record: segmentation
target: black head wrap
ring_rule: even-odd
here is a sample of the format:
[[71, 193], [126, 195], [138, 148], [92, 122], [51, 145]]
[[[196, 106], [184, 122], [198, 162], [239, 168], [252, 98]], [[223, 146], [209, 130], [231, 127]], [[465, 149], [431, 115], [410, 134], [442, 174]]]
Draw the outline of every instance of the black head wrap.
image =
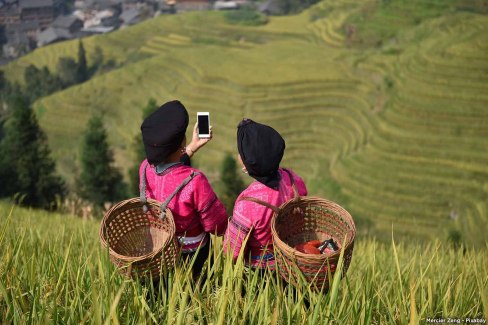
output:
[[283, 156], [285, 147], [285, 141], [278, 132], [271, 127], [263, 124], [257, 123], [249, 119], [245, 119], [238, 125], [237, 136], [237, 144], [239, 153], [244, 164], [248, 172], [248, 174], [263, 184], [273, 189], [277, 189], [279, 184], [280, 179], [278, 171], [279, 165]]
[[165, 103], [143, 121], [141, 128], [142, 136], [147, 159], [150, 164], [155, 165], [163, 162], [169, 155], [177, 150], [183, 141], [189, 121], [188, 113], [184, 106], [176, 100]]

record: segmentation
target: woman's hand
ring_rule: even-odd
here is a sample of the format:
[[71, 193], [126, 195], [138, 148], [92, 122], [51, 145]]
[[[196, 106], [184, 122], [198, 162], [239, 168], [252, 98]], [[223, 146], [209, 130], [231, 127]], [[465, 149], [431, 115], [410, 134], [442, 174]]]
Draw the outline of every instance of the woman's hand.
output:
[[198, 133], [198, 123], [195, 123], [193, 130], [192, 141], [186, 147], [186, 152], [189, 157], [190, 157], [211, 140], [213, 135], [212, 132], [212, 126], [209, 127], [210, 133], [210, 137], [208, 138], [199, 138]]

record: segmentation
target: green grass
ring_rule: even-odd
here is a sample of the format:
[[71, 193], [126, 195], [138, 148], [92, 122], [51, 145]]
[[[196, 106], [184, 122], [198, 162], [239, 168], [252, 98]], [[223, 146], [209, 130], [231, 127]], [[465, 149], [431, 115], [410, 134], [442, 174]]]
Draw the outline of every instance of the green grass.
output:
[[[311, 292], [303, 283], [295, 291], [289, 286], [284, 288], [275, 275], [267, 274], [263, 280], [243, 269], [241, 262], [235, 265], [221, 253], [221, 240], [215, 240], [212, 253], [213, 266], [206, 269], [211, 279], [200, 288], [193, 287], [186, 266], [180, 265], [169, 276], [169, 285], [164, 287], [159, 301], [146, 301], [147, 288], [138, 282], [121, 278], [110, 263], [106, 252], [100, 245], [98, 232], [99, 222], [95, 220], [83, 220], [72, 216], [20, 208], [0, 202], [0, 318], [6, 323], [115, 323], [236, 324], [337, 324], [372, 323], [391, 324], [424, 323], [427, 317], [487, 318], [488, 305], [488, 257], [485, 249], [465, 251], [434, 241], [424, 245], [412, 244], [397, 244], [390, 239], [390, 244], [380, 244], [374, 240], [363, 237], [357, 238], [351, 265], [345, 278], [334, 280], [329, 294]], [[241, 297], [241, 287], [246, 288], [247, 294]], [[310, 308], [304, 304], [303, 299], [310, 301]]]
[[[41, 99], [34, 105], [61, 173], [72, 187], [78, 171], [77, 160], [81, 134], [91, 113], [102, 112], [117, 163], [125, 172], [132, 159], [131, 143], [140, 126], [141, 110], [150, 97], [162, 102], [178, 97], [188, 108], [192, 125], [196, 111], [210, 111], [215, 137], [196, 157], [197, 165], [217, 184], [217, 172], [225, 152], [236, 153], [235, 140], [236, 125], [244, 116], [270, 124], [282, 133], [287, 143], [283, 165], [295, 169], [306, 181], [310, 194], [336, 200], [367, 226], [359, 230], [388, 242], [392, 223], [397, 231], [397, 239], [445, 240], [447, 229], [458, 229], [462, 235], [462, 242], [483, 248], [487, 240], [484, 231], [488, 225], [488, 113], [486, 106], [488, 87], [487, 69], [488, 19], [480, 1], [467, 4], [463, 1], [337, 1], [325, 0], [295, 16], [271, 17], [265, 26], [241, 26], [227, 23], [224, 14], [218, 12], [190, 13], [159, 17], [117, 32], [84, 40], [88, 56], [100, 45], [106, 58], [117, 60], [119, 68], [100, 75], [85, 83]], [[76, 56], [77, 42], [73, 41], [47, 46], [13, 62], [4, 69], [9, 79], [21, 79], [23, 68], [29, 64], [55, 66], [59, 57], [68, 54]], [[368, 39], [358, 46], [345, 34], [348, 24], [357, 24], [357, 34]]]

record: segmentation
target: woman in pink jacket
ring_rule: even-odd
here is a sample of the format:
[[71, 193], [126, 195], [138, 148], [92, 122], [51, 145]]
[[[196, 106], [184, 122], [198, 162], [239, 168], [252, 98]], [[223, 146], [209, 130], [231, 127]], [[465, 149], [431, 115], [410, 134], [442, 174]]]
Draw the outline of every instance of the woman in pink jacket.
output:
[[[278, 207], [286, 201], [294, 197], [293, 182], [301, 196], [307, 195], [307, 189], [302, 179], [290, 169], [280, 168], [280, 163], [284, 153], [285, 141], [278, 132], [269, 126], [258, 123], [245, 118], [238, 126], [237, 137], [237, 144], [240, 162], [244, 171], [256, 180], [244, 190], [237, 199], [234, 208], [224, 239], [224, 251], [231, 250], [234, 260], [238, 259], [239, 251], [244, 250], [245, 263], [252, 268], [263, 269], [267, 268], [274, 269], [275, 263], [271, 230], [271, 220], [274, 207]], [[243, 241], [249, 234], [249, 238], [245, 247], [243, 247]]]
[[[172, 101], [166, 103], [145, 119], [141, 126], [141, 131], [147, 159], [143, 161], [140, 167], [141, 191], [146, 197], [162, 202], [170, 198], [168, 206], [173, 215], [176, 229], [176, 234], [181, 246], [182, 256], [185, 260], [191, 258], [201, 246], [192, 269], [194, 277], [199, 274], [209, 254], [210, 238], [209, 234], [223, 235], [227, 227], [228, 219], [224, 205], [217, 197], [207, 179], [203, 173], [191, 167], [190, 157], [211, 139], [199, 139], [196, 124], [193, 133], [193, 137], [191, 143], [187, 145], [185, 134], [189, 120], [188, 114], [184, 106], [178, 101]], [[171, 199], [170, 195], [186, 180], [190, 180]]]

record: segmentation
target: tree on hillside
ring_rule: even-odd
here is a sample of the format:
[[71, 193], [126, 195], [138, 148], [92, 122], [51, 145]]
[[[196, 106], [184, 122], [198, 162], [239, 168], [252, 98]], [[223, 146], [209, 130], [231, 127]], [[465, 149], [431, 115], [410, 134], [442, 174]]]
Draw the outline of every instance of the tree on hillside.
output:
[[226, 154], [222, 162], [220, 176], [220, 180], [222, 183], [224, 188], [222, 200], [226, 208], [228, 213], [231, 214], [235, 201], [244, 188], [244, 184], [242, 179], [237, 171], [237, 165], [236, 161], [230, 153], [226, 153]]
[[[139, 168], [141, 163], [146, 157], [144, 146], [142, 140], [142, 135], [140, 130], [135, 137], [132, 144], [134, 156], [134, 164], [129, 170], [129, 175], [131, 187], [130, 192], [136, 195], [140, 194], [139, 193]], [[157, 109], [158, 107], [157, 103], [155, 99], [152, 98], [148, 100], [146, 105], [142, 111], [142, 119], [144, 119]]]
[[78, 65], [76, 61], [72, 58], [68, 57], [60, 57], [57, 66], [57, 72], [60, 79], [64, 87], [68, 87], [77, 83], [78, 81]]
[[78, 66], [77, 75], [77, 79], [78, 83], [82, 83], [89, 79], [88, 70], [88, 68], [86, 59], [86, 55], [83, 43], [80, 38], [78, 48], [78, 63], [77, 61]]
[[41, 97], [46, 96], [54, 92], [63, 88], [61, 80], [55, 75], [51, 74], [47, 67], [39, 68], [31, 64], [26, 68], [24, 72], [25, 88], [25, 92], [29, 98], [32, 103], [37, 99]]
[[3, 125], [5, 112], [4, 105], [4, 100], [5, 94], [4, 96], [4, 91], [6, 88], [7, 81], [4, 77], [4, 75], [3, 71], [0, 71], [0, 141], [3, 137]]
[[276, 4], [279, 9], [279, 14], [284, 14], [284, 15], [297, 13], [304, 9], [309, 7], [314, 4], [320, 1], [321, 0], [273, 0], [277, 3]]
[[[13, 99], [17, 96], [25, 97], [26, 96], [23, 91], [22, 87], [16, 82], [12, 83], [8, 81], [5, 77], [3, 80], [0, 80], [1, 85], [0, 86], [0, 121], [4, 121], [4, 120], [8, 115], [9, 107], [13, 101]], [[2, 79], [1, 75], [2, 73], [0, 71], [0, 79]]]
[[46, 136], [39, 126], [36, 117], [27, 100], [20, 96], [16, 96], [11, 100], [10, 115], [5, 125], [5, 135], [0, 144], [0, 176], [2, 180], [0, 188], [0, 195], [4, 197], [17, 195], [21, 204], [37, 207], [50, 208], [64, 195], [64, 184], [60, 177], [55, 174], [55, 162], [51, 159]]
[[81, 172], [77, 180], [77, 185], [80, 197], [98, 206], [102, 206], [106, 202], [114, 202], [124, 198], [126, 195], [126, 185], [124, 184], [121, 172], [113, 166], [114, 159], [107, 140], [107, 133], [103, 125], [102, 119], [98, 116], [93, 116], [88, 122], [86, 130], [84, 133], [80, 156]]
[[4, 111], [4, 109], [6, 105], [4, 105], [6, 101], [7, 97], [7, 93], [6, 93], [10, 86], [8, 80], [5, 78], [4, 73], [3, 71], [0, 71], [0, 121]]
[[251, 5], [247, 5], [242, 7], [237, 10], [230, 10], [225, 13], [225, 17], [228, 22], [233, 23], [244, 25], [252, 26], [256, 26], [266, 24], [268, 20], [266, 16], [262, 13], [258, 11], [256, 7]]
[[4, 93], [3, 92], [4, 88], [6, 87], [7, 81], [5, 78], [4, 73], [3, 71], [0, 71], [0, 92]]
[[96, 46], [94, 51], [91, 56], [91, 60], [92, 64], [89, 68], [89, 76], [93, 76], [97, 71], [97, 70], [102, 68], [104, 64], [104, 57], [103, 50], [98, 46]]
[[6, 33], [6, 26], [4, 25], [0, 25], [0, 47], [1, 47], [8, 42], [8, 39]]

